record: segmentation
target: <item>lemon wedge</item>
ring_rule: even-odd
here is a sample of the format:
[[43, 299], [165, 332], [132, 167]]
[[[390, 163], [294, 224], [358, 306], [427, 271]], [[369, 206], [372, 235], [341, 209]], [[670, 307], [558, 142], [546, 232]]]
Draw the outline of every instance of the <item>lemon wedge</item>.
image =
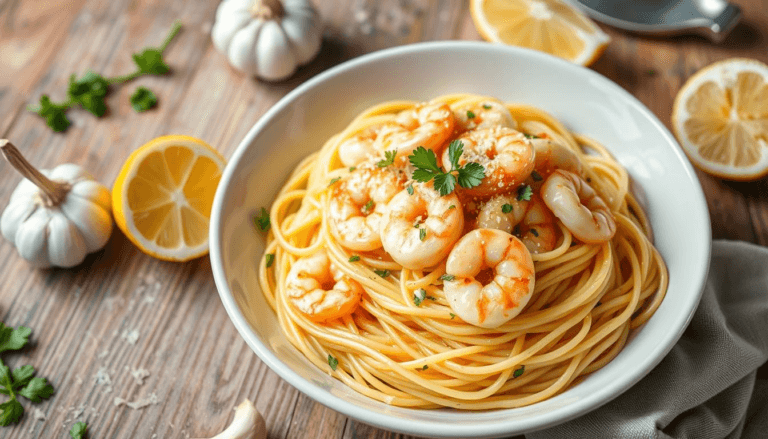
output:
[[225, 159], [214, 149], [202, 140], [183, 135], [170, 135], [154, 139], [132, 153], [123, 166], [114, 184], [112, 191], [113, 211], [117, 225], [132, 242], [144, 252], [159, 259], [171, 261], [184, 261], [205, 255], [208, 251], [208, 236], [209, 220], [214, 196], [225, 165]]
[[488, 41], [539, 50], [565, 59], [580, 65], [589, 65], [598, 59], [610, 42], [610, 38], [582, 13], [571, 5], [559, 0], [471, 0], [470, 11], [476, 28], [483, 38]]
[[755, 60], [740, 58], [734, 58], [712, 64], [699, 71], [688, 80], [678, 93], [673, 104], [672, 117], [673, 129], [684, 150], [693, 163], [704, 171], [725, 179], [736, 180], [752, 180], [768, 174], [768, 66]]

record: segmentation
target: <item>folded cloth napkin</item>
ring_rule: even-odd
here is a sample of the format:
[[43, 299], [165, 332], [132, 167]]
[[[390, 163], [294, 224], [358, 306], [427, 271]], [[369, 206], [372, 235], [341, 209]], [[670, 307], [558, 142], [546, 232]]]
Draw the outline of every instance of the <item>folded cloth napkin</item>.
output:
[[656, 368], [629, 390], [605, 405], [581, 417], [545, 430], [526, 434], [527, 439], [575, 439], [586, 438], [635, 439], [682, 438], [701, 439], [767, 439], [768, 433], [768, 376], [757, 377], [757, 369], [768, 360], [768, 248], [742, 242], [716, 241], [713, 245], [709, 274], [701, 302], [689, 326], [675, 346]]

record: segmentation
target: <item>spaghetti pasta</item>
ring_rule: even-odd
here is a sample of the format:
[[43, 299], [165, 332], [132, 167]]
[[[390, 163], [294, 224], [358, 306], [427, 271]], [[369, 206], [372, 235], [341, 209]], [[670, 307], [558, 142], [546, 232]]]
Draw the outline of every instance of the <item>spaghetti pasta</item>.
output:
[[[662, 302], [669, 280], [664, 262], [650, 240], [650, 225], [641, 207], [631, 192], [628, 173], [603, 146], [581, 135], [574, 135], [546, 112], [528, 105], [506, 104], [517, 130], [549, 138], [572, 151], [581, 160], [583, 176], [612, 212], [617, 231], [609, 241], [589, 244], [578, 239], [558, 220], [556, 245], [552, 250], [531, 254], [535, 270], [535, 289], [523, 312], [495, 329], [466, 324], [453, 311], [442, 289], [446, 276], [444, 260], [430, 269], [406, 269], [382, 250], [354, 251], [341, 244], [330, 229], [328, 213], [333, 184], [352, 171], [339, 160], [339, 145], [370, 128], [393, 121], [400, 112], [415, 108], [416, 102], [400, 101], [373, 106], [354, 119], [344, 130], [328, 140], [321, 149], [297, 165], [270, 208], [271, 227], [260, 269], [260, 289], [275, 312], [286, 338], [309, 360], [361, 394], [397, 406], [426, 408], [447, 407], [474, 410], [521, 407], [552, 397], [608, 363], [621, 351], [631, 331], [646, 322]], [[315, 321], [291, 304], [285, 289], [290, 270], [298, 260], [325, 251], [339, 278], [355, 280], [364, 290], [357, 311], [326, 322]], [[447, 105], [453, 110], [480, 105], [487, 97], [463, 94], [438, 97], [430, 102]], [[466, 130], [467, 117], [455, 125]]]

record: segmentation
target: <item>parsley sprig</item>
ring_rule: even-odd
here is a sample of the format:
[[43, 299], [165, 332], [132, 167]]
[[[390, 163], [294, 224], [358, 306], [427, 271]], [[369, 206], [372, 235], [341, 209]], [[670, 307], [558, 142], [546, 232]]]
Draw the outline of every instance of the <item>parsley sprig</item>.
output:
[[[54, 390], [44, 377], [35, 377], [36, 371], [32, 365], [24, 365], [11, 371], [0, 358], [0, 393], [9, 396], [9, 400], [0, 404], [0, 426], [7, 426], [18, 422], [24, 413], [24, 409], [17, 396], [21, 396], [35, 403], [48, 398], [53, 394]], [[0, 321], [0, 352], [18, 350], [22, 349], [28, 342], [31, 330], [20, 325], [17, 329], [6, 326]]]
[[81, 421], [74, 424], [69, 433], [72, 439], [84, 439], [87, 432], [87, 424]]
[[427, 182], [434, 179], [434, 186], [441, 196], [446, 196], [454, 191], [456, 184], [465, 188], [471, 188], [480, 184], [485, 176], [485, 168], [478, 163], [472, 162], [467, 163], [463, 166], [459, 166], [459, 159], [463, 152], [463, 142], [454, 139], [449, 145], [449, 159], [451, 166], [451, 170], [447, 172], [437, 165], [436, 155], [433, 151], [420, 146], [409, 157], [410, 162], [416, 169], [413, 174], [413, 179], [420, 182]]
[[[40, 98], [38, 107], [28, 107], [28, 110], [41, 116], [52, 130], [59, 132], [65, 131], [72, 123], [66, 116], [67, 110], [76, 106], [80, 106], [96, 116], [101, 117], [106, 113], [107, 109], [105, 98], [111, 85], [122, 84], [144, 75], [162, 75], [169, 72], [170, 68], [163, 59], [163, 53], [181, 28], [181, 23], [176, 21], [160, 47], [147, 47], [138, 53], [134, 53], [132, 57], [136, 66], [136, 70], [130, 74], [108, 78], [89, 70], [80, 79], [74, 74], [70, 76], [66, 100], [62, 102], [53, 102], [48, 95], [43, 94]], [[130, 97], [131, 106], [138, 112], [145, 111], [157, 104], [157, 97], [148, 89], [140, 86]]]

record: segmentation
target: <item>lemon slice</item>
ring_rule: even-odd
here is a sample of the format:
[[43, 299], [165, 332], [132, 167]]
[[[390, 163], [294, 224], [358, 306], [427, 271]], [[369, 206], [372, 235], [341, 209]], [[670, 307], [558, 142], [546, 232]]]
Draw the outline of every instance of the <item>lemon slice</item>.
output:
[[470, 9], [473, 20], [479, 33], [487, 41], [529, 48], [545, 52], [585, 66], [591, 64], [602, 54], [610, 40], [592, 21], [574, 7], [560, 0], [471, 0]]
[[735, 58], [715, 63], [699, 71], [686, 82], [675, 98], [672, 113], [672, 126], [679, 141], [692, 162], [704, 171], [725, 179], [738, 180], [752, 180], [768, 174], [768, 66], [755, 60]]
[[226, 161], [217, 151], [200, 139], [178, 135], [170, 135], [154, 139], [133, 152], [123, 166], [112, 189], [113, 210], [117, 225], [131, 241], [145, 253], [163, 260], [176, 261], [186, 261], [208, 253], [208, 231], [210, 214], [215, 193]]

